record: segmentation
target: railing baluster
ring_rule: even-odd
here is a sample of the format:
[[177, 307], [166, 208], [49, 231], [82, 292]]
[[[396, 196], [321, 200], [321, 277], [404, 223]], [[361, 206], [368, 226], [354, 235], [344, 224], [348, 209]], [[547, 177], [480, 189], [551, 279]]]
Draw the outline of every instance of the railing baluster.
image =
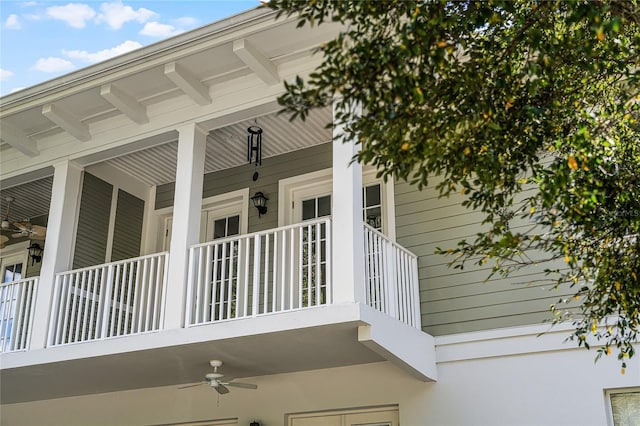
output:
[[255, 316], [257, 313], [259, 301], [260, 281], [261, 241], [260, 234], [254, 236], [254, 262], [253, 275], [252, 298], [252, 316]]
[[[273, 240], [273, 251], [272, 280], [271, 297], [272, 295], [271, 304], [271, 312], [275, 312], [277, 304], [277, 284], [278, 262], [278, 256], [280, 255], [279, 244], [279, 240], [278, 238], [279, 232], [275, 232]], [[267, 307], [265, 304], [265, 312], [267, 312]]]
[[[207, 309], [207, 301], [213, 298], [208, 296], [210, 292], [213, 287], [213, 279], [211, 274], [212, 266], [212, 246], [207, 246], [204, 258], [204, 260], [202, 247], [197, 250], [198, 255], [197, 264], [197, 275], [198, 279], [197, 290], [195, 294], [196, 310], [196, 317], [194, 323], [199, 323], [211, 319], [206, 317], [208, 312], [210, 316], [211, 309]], [[203, 262], [204, 264], [204, 276], [203, 273]]]
[[262, 312], [264, 313], [268, 312], [269, 290], [269, 276], [270, 256], [270, 252], [271, 248], [270, 243], [270, 234], [265, 234], [265, 243], [264, 254], [265, 252], [264, 261], [264, 279], [262, 289], [263, 287], [263, 305]]

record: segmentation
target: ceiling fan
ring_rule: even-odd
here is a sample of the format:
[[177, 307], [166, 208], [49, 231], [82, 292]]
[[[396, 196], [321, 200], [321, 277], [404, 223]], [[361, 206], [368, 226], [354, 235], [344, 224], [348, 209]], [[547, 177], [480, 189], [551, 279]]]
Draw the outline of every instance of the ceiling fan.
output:
[[200, 383], [182, 386], [178, 389], [181, 389], [198, 386], [205, 384], [210, 386], [220, 394], [226, 394], [230, 392], [227, 386], [248, 389], [257, 389], [257, 385], [248, 383], [236, 382], [232, 381], [232, 379], [228, 379], [224, 380], [224, 375], [218, 371], [218, 368], [222, 366], [222, 361], [218, 360], [212, 360], [208, 363], [213, 367], [214, 371], [205, 375], [205, 380]]
[[[32, 224], [29, 220], [10, 222], [9, 217], [11, 203], [15, 201], [15, 197], [8, 196], [4, 198], [7, 203], [7, 207], [5, 215], [1, 223], [1, 227], [2, 231], [11, 232], [10, 238], [20, 238], [25, 237], [36, 240], [44, 240], [46, 236], [47, 227]], [[7, 235], [3, 235], [4, 238], [0, 239], [1, 245], [7, 242], [9, 238]]]

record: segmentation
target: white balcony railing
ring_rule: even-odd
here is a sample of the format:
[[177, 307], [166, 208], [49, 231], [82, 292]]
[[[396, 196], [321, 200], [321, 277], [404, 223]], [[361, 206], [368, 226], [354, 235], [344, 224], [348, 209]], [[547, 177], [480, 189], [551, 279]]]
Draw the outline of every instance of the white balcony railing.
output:
[[30, 339], [31, 328], [34, 315], [35, 299], [38, 282], [38, 277], [31, 278], [0, 284], [0, 352], [5, 352], [27, 350]]
[[188, 277], [188, 297], [186, 313], [186, 325], [192, 325], [304, 308], [331, 303], [331, 221], [327, 218], [261, 232], [221, 239], [191, 247]]
[[56, 278], [49, 332], [49, 345], [59, 345], [159, 330], [162, 326], [168, 262], [168, 253], [165, 252], [57, 274]]
[[365, 293], [366, 303], [372, 307], [415, 328], [421, 329], [418, 273], [416, 256], [365, 223], [364, 227], [365, 255]]

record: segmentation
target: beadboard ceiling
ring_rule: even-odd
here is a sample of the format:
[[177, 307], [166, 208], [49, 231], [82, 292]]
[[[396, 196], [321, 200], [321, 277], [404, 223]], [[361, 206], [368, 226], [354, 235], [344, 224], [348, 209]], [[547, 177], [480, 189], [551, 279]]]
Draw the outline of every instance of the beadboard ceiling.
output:
[[[246, 121], [242, 121], [210, 132], [208, 137], [205, 164], [205, 174], [242, 165], [247, 162], [247, 126], [258, 125], [263, 129], [263, 160], [285, 153], [328, 142], [331, 138], [331, 130], [325, 127], [331, 120], [331, 108], [321, 108], [313, 111], [304, 122], [300, 120], [290, 121], [286, 114], [273, 113]], [[121, 156], [105, 161], [105, 163], [116, 168], [149, 186], [159, 185], [175, 181], [177, 157], [177, 140], [168, 143]], [[3, 220], [7, 211], [7, 196], [14, 197], [9, 214], [9, 220], [14, 221], [29, 219], [48, 214], [51, 197], [52, 175], [18, 186], [0, 189], [0, 207]]]

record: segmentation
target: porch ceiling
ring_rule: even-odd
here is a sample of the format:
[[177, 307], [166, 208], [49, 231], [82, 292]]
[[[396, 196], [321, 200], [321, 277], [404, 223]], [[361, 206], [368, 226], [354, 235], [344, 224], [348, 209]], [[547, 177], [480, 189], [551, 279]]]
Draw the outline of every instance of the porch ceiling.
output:
[[[247, 126], [258, 124], [263, 130], [263, 162], [272, 157], [311, 146], [325, 143], [331, 140], [331, 130], [326, 128], [327, 123], [331, 122], [331, 108], [321, 108], [313, 111], [304, 122], [298, 120], [290, 122], [287, 115], [274, 113], [243, 121], [211, 131], [208, 137], [205, 164], [205, 174], [246, 164], [246, 144]], [[110, 159], [104, 162], [148, 186], [165, 184], [175, 181], [177, 158], [177, 140]], [[6, 196], [11, 196], [15, 199], [11, 206], [9, 220], [14, 221], [29, 219], [48, 214], [51, 195], [52, 175], [17, 186], [0, 188], [0, 208], [3, 218], [7, 210]]]
[[[360, 321], [344, 322], [292, 329], [284, 331], [254, 334], [196, 343], [168, 346], [142, 350], [132, 350], [111, 355], [91, 356], [86, 352], [75, 359], [23, 367], [0, 369], [0, 403], [5, 404], [152, 387], [175, 385], [177, 392], [179, 386], [202, 381], [205, 374], [212, 371], [208, 360], [218, 359], [224, 362], [221, 370], [227, 378], [234, 379], [369, 363], [383, 361], [383, 357], [358, 342], [358, 328]], [[44, 350], [51, 356], [57, 352], [64, 352], [68, 348], [56, 347]], [[207, 327], [215, 337], [217, 328], [226, 327], [230, 322]], [[102, 346], [100, 342], [78, 345], [93, 353], [91, 347]], [[147, 335], [124, 339], [154, 339]], [[167, 336], [172, 334], [175, 338], [175, 332], [167, 332]], [[109, 342], [103, 342], [103, 347], [109, 346]]]

